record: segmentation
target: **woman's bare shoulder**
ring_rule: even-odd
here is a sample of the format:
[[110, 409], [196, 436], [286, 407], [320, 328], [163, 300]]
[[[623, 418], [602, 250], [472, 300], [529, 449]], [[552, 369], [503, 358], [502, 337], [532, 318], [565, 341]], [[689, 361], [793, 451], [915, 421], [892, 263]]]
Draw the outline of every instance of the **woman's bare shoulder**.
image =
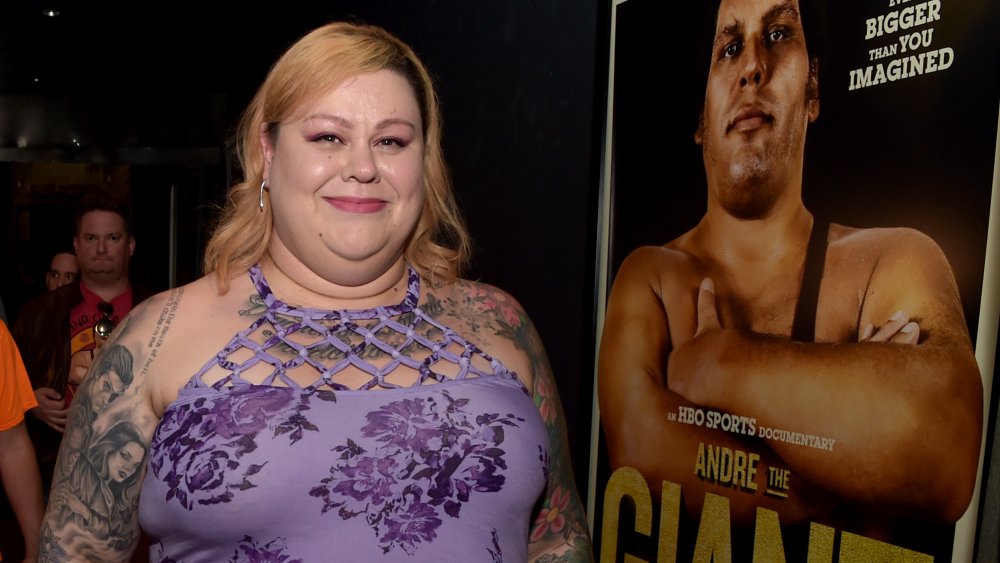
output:
[[131, 324], [121, 338], [124, 345], [135, 351], [136, 358], [142, 358], [141, 375], [150, 380], [154, 408], [159, 411], [175, 399], [179, 390], [204, 362], [223, 347], [237, 331], [250, 323], [241, 313], [253, 309], [252, 286], [249, 281], [233, 280], [227, 293], [220, 294], [217, 283], [213, 276], [206, 276], [192, 282], [157, 294], [143, 302], [127, 319]]
[[533, 352], [537, 335], [528, 315], [518, 301], [504, 290], [486, 283], [462, 279], [458, 279], [452, 283], [429, 288], [425, 291], [422, 309], [491, 356], [498, 359], [511, 370], [529, 377], [532, 362], [528, 356]]
[[505, 291], [495, 286], [481, 282], [462, 279], [458, 279], [451, 283], [430, 288], [426, 291], [423, 308], [433, 316], [457, 324], [451, 328], [476, 336], [496, 336], [511, 337], [520, 329], [525, 312], [519, 303]]
[[152, 331], [169, 317], [172, 322], [183, 322], [189, 311], [203, 310], [207, 306], [211, 306], [218, 297], [215, 281], [209, 276], [205, 276], [190, 283], [155, 294], [134, 307], [123, 323], [123, 329], [133, 338], [141, 337], [145, 333]]

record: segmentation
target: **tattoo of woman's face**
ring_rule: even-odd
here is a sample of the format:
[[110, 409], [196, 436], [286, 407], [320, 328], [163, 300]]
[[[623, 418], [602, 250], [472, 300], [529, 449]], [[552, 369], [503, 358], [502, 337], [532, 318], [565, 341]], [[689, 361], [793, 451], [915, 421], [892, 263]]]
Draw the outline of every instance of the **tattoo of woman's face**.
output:
[[107, 468], [109, 477], [116, 482], [121, 483], [133, 475], [138, 469], [144, 457], [144, 449], [140, 444], [134, 441], [129, 441], [107, 457]]

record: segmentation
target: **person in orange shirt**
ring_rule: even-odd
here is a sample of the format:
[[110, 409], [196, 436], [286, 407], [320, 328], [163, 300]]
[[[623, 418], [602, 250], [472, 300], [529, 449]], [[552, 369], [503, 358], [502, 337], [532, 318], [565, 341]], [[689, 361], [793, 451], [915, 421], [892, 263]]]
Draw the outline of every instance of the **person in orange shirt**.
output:
[[[5, 324], [0, 321], [0, 473], [6, 494], [21, 531], [23, 542], [23, 562], [35, 562], [37, 553], [38, 533], [42, 520], [43, 508], [41, 481], [33, 447], [25, 426], [24, 413], [37, 405], [30, 382], [20, 355]], [[0, 528], [0, 560], [10, 557], [13, 562], [22, 555], [16, 531], [19, 527], [4, 521]]]

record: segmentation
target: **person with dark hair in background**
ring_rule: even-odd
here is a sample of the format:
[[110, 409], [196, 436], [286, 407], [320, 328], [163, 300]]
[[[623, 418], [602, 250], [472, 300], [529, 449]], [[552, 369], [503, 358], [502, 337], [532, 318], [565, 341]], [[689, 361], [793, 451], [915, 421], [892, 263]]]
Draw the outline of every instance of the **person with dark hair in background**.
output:
[[[204, 278], [152, 298], [131, 313], [108, 343], [102, 359], [117, 353], [132, 360], [129, 375], [119, 372], [122, 390], [105, 389], [92, 370], [72, 411], [92, 409], [90, 429], [79, 446], [65, 439], [41, 536], [41, 558], [123, 560], [131, 554], [140, 524], [151, 540], [151, 561], [591, 561], [589, 532], [571, 470], [561, 408], [543, 346], [525, 311], [503, 290], [458, 278], [471, 246], [453, 196], [441, 149], [441, 119], [431, 77], [411, 48], [375, 26], [334, 23], [315, 29], [293, 45], [273, 66], [240, 122], [238, 151], [245, 179], [230, 190], [227, 206], [206, 250]], [[78, 466], [107, 428], [124, 423], [137, 427], [141, 436], [128, 460], [148, 458], [139, 480], [114, 495], [115, 503], [71, 501], [94, 487], [73, 485]], [[103, 487], [133, 474], [121, 465], [97, 477]], [[113, 402], [97, 398], [114, 391]], [[129, 520], [121, 528], [114, 513]]]
[[75, 281], [79, 270], [75, 253], [64, 251], [59, 251], [54, 254], [50, 262], [49, 268], [46, 274], [45, 282], [47, 290], [51, 291]]
[[[658, 494], [663, 481], [680, 484], [687, 512], [699, 515], [707, 492], [727, 496], [734, 522], [753, 523], [759, 506], [780, 512], [782, 524], [807, 521], [844, 522], [867, 536], [891, 540], [912, 519], [946, 525], [957, 520], [968, 507], [975, 484], [982, 427], [982, 385], [951, 268], [939, 247], [924, 234], [905, 228], [858, 229], [824, 222], [802, 204], [805, 132], [820, 112], [818, 58], [809, 50], [800, 10], [809, 0], [722, 0], [718, 12], [703, 112], [694, 140], [701, 145], [708, 187], [707, 212], [693, 229], [663, 246], [638, 248], [620, 266], [609, 298], [599, 357], [599, 396], [601, 416], [612, 466], [638, 468]], [[709, 446], [759, 458], [759, 467], [791, 472], [790, 486], [774, 490], [763, 468], [737, 487], [695, 465]], [[693, 422], [695, 411], [726, 421], [725, 430]]]
[[5, 496], [0, 506], [0, 560], [14, 561], [23, 556], [24, 562], [34, 562], [37, 553], [38, 535], [43, 513], [42, 487], [33, 447], [25, 426], [24, 413], [36, 405], [29, 380], [19, 353], [5, 323], [0, 322], [0, 478]]
[[17, 317], [12, 331], [20, 349], [32, 381], [38, 406], [32, 410], [29, 425], [38, 455], [44, 483], [49, 484], [73, 396], [98, 350], [116, 324], [138, 303], [150, 295], [148, 291], [129, 282], [129, 263], [136, 246], [130, 228], [130, 213], [124, 201], [108, 192], [96, 190], [82, 195], [76, 210], [76, 233], [73, 243], [79, 268], [79, 276], [75, 281], [39, 295], [24, 305]]

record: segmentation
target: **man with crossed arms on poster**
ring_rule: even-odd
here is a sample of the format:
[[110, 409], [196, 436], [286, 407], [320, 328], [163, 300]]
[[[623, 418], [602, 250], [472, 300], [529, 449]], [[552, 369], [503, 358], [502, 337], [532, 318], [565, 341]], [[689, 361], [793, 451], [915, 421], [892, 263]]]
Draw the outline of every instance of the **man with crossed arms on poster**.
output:
[[[638, 248], [622, 264], [610, 294], [599, 359], [599, 400], [612, 468], [627, 466], [640, 470], [657, 496], [664, 480], [680, 484], [686, 512], [699, 515], [706, 491], [728, 496], [733, 524], [753, 522], [757, 506], [778, 510], [782, 524], [829, 518], [835, 510], [853, 507], [848, 520], [872, 537], [890, 537], [879, 522], [897, 515], [954, 523], [968, 507], [975, 484], [982, 427], [982, 385], [953, 275], [942, 251], [927, 235], [904, 228], [857, 229], [816, 221], [801, 198], [805, 131], [819, 115], [818, 60], [808, 53], [798, 0], [721, 0], [702, 116], [695, 139], [702, 147], [708, 187], [707, 212], [693, 229], [663, 246]], [[700, 444], [760, 454], [760, 466], [790, 470], [787, 499], [765, 495], [768, 476], [762, 469], [742, 492], [699, 478], [694, 469]], [[814, 447], [743, 432], [728, 432], [673, 420], [685, 407], [755, 419], [755, 429], [781, 429], [822, 438], [827, 447]], [[791, 337], [811, 233], [819, 233], [821, 275], [811, 339], [796, 342]]]

